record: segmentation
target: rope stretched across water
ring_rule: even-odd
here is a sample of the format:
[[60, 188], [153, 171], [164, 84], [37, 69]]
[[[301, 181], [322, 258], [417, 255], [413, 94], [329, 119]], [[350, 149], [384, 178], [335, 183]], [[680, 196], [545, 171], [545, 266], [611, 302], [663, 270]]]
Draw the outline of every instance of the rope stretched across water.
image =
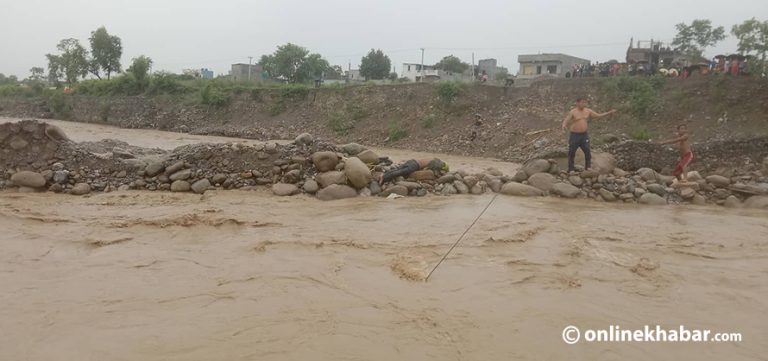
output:
[[447, 257], [451, 252], [459, 243], [468, 232], [482, 216], [494, 201], [498, 195], [498, 193], [496, 193], [483, 210], [475, 219], [471, 224], [461, 235], [457, 240], [445, 254], [441, 259], [429, 273], [425, 279], [425, 282], [428, 281], [432, 274]]

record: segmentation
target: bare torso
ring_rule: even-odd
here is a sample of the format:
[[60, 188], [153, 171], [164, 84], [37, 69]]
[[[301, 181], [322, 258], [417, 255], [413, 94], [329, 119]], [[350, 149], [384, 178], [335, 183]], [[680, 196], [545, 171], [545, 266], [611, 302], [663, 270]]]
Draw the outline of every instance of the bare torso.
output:
[[680, 153], [681, 156], [686, 154], [691, 151], [691, 149], [688, 136], [686, 136], [686, 137], [679, 141], [678, 145]]
[[588, 128], [588, 121], [591, 113], [591, 109], [585, 108], [581, 109], [577, 108], [573, 108], [570, 112], [571, 116], [570, 127], [569, 125], [570, 132], [578, 133], [582, 133], [587, 132]]

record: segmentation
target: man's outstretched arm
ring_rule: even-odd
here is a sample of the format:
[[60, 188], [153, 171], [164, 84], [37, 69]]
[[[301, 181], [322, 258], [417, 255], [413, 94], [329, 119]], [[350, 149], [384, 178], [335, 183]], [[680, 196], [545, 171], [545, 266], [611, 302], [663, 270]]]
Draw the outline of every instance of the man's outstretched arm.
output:
[[688, 139], [688, 135], [684, 135], [686, 136], [683, 136], [668, 140], [665, 141], [661, 141], [657, 142], [657, 144], [662, 145], [671, 144], [686, 140]]
[[590, 117], [595, 118], [600, 118], [605, 116], [610, 115], [617, 112], [617, 110], [615, 109], [613, 109], [607, 112], [601, 113], [594, 112], [594, 111], [590, 109]]

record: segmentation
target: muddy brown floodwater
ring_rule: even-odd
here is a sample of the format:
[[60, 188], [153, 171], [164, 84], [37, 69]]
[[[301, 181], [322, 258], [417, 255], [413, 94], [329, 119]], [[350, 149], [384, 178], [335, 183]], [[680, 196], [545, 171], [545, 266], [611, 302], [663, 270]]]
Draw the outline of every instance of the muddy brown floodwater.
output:
[[[702, 207], [657, 207], [563, 200], [499, 197], [427, 283], [422, 279], [491, 199], [491, 195], [396, 199], [362, 198], [325, 202], [302, 196], [278, 198], [261, 191], [211, 191], [203, 195], [132, 191], [80, 196], [0, 192], [0, 360], [618, 360], [764, 360], [768, 351], [768, 216], [766, 212]], [[588, 330], [617, 325], [626, 330], [647, 325], [741, 333], [744, 341], [719, 343], [563, 343], [561, 332], [569, 324]], [[112, 128], [107, 137], [126, 140], [124, 131]], [[98, 133], [97, 126], [72, 124]], [[146, 138], [160, 133], [140, 131]], [[166, 137], [189, 137], [166, 133]]]

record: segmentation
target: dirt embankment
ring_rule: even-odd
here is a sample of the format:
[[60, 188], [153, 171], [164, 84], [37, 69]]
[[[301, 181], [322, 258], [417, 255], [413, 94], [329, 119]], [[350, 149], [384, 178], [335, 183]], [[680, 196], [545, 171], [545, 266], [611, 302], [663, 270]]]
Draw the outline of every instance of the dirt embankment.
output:
[[594, 109], [601, 111], [616, 107], [621, 112], [611, 118], [596, 120], [591, 126], [594, 147], [622, 139], [667, 138], [677, 123], [686, 122], [693, 131], [694, 141], [703, 144], [714, 141], [768, 136], [768, 82], [760, 79], [712, 78], [667, 79], [650, 93], [623, 93], [615, 91], [616, 79], [577, 79], [540, 81], [528, 88], [505, 88], [490, 86], [469, 86], [459, 90], [455, 97], [447, 96], [437, 84], [410, 84], [387, 86], [364, 86], [295, 91], [280, 89], [261, 89], [234, 95], [228, 105], [219, 108], [197, 105], [194, 101], [160, 97], [106, 97], [68, 96], [56, 107], [59, 114], [52, 114], [50, 102], [45, 99], [20, 99], [0, 98], [0, 115], [23, 117], [41, 117], [64, 116], [75, 121], [104, 123], [127, 128], [148, 128], [200, 134], [232, 136], [256, 139], [291, 139], [304, 132], [340, 143], [355, 141], [362, 144], [452, 154], [492, 157], [515, 161], [528, 160], [534, 155], [565, 148], [565, 136], [559, 129], [559, 123], [576, 96], [587, 95]]

